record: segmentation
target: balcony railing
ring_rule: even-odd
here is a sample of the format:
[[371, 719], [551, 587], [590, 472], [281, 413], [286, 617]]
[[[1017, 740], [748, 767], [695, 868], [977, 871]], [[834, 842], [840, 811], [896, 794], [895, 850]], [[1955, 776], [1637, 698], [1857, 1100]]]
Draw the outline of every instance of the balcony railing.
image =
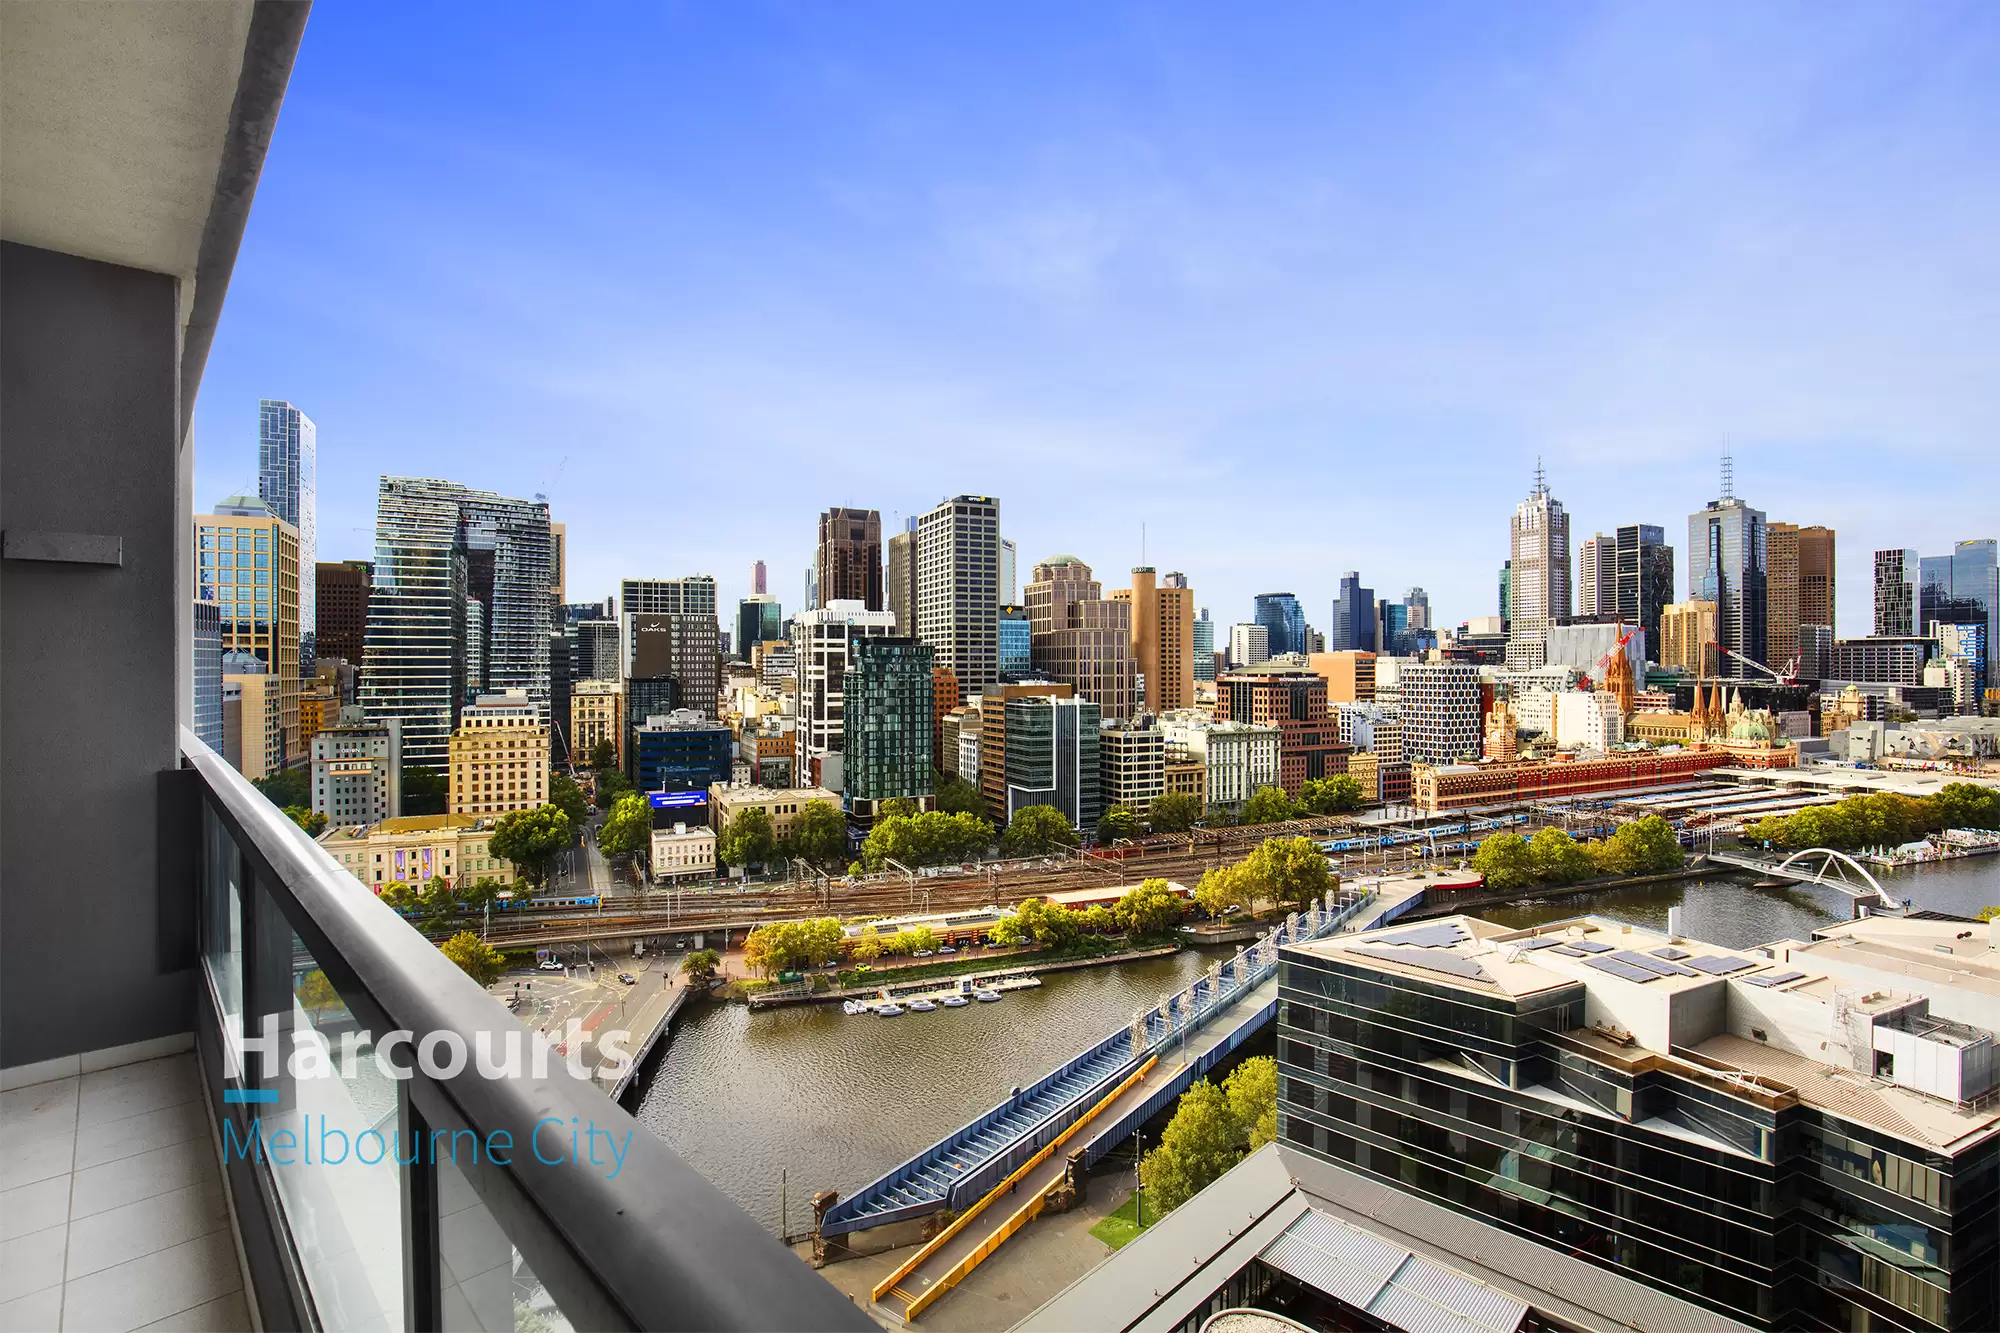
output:
[[[191, 936], [165, 918], [163, 948], [199, 956], [197, 1044], [256, 1302], [266, 1329], [872, 1329], [865, 1315], [648, 1132], [346, 872], [216, 754], [183, 730], [183, 765], [163, 790], [162, 828], [170, 875], [193, 876], [193, 887], [165, 882], [162, 902], [194, 907]], [[275, 1033], [280, 1059], [266, 1060], [254, 1044]], [[230, 1048], [247, 1037], [247, 1056], [233, 1061]]]

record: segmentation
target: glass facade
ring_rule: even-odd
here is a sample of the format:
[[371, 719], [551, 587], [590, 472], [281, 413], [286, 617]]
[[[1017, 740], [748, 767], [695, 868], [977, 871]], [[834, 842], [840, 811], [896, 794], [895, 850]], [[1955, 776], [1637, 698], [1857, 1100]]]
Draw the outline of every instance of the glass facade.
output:
[[1271, 657], [1290, 652], [1308, 652], [1309, 648], [1302, 606], [1294, 595], [1288, 592], [1256, 594], [1254, 600], [1253, 623], [1263, 626], [1268, 632], [1267, 652]]
[[404, 764], [444, 771], [463, 696], [466, 653], [464, 605], [469, 584], [464, 524], [450, 484], [383, 477], [379, 483], [374, 586], [370, 596], [361, 701], [367, 721], [379, 725], [399, 716], [403, 721]]
[[998, 669], [1001, 679], [1030, 674], [1032, 670], [1031, 653], [1031, 626], [1026, 608], [1018, 605], [1009, 605], [1001, 607], [997, 623]]
[[[1342, 573], [1337, 594], [1332, 604], [1328, 648], [1332, 651], [1376, 651], [1376, 604], [1373, 590], [1359, 585], [1357, 571]], [[1304, 645], [1281, 651], [1309, 651]], [[1272, 651], [1274, 655], [1280, 651], [1274, 644]]]
[[296, 530], [299, 550], [299, 677], [310, 680], [316, 669], [316, 428], [313, 422], [288, 401], [260, 400], [259, 495], [270, 510]]
[[933, 651], [929, 645], [905, 638], [878, 637], [855, 639], [848, 655], [843, 684], [844, 728], [843, 803], [850, 813], [872, 813], [874, 801], [925, 796], [933, 791], [932, 749], [934, 696], [932, 675]]
[[1674, 601], [1673, 547], [1666, 545], [1662, 526], [1639, 524], [1621, 526], [1615, 532], [1615, 613], [1628, 624], [1641, 626], [1646, 632], [1646, 656], [1651, 660], [1659, 660], [1662, 610]]
[[1101, 709], [1088, 700], [1047, 696], [1008, 699], [1004, 707], [1006, 814], [1010, 822], [1019, 809], [1038, 804], [1055, 806], [1078, 830], [1093, 830], [1102, 814], [1100, 759]]
[[[1689, 516], [1689, 598], [1717, 603], [1717, 638], [1720, 645], [1761, 663], [1767, 663], [1767, 605], [1766, 601], [1767, 543], [1766, 515], [1736, 499], [1713, 501], [1704, 510]], [[1739, 662], [1725, 657], [1720, 666], [1722, 676], [1741, 677], [1752, 673]]]
[[1298, 1148], [1757, 1326], [1974, 1330], [1993, 1326], [1996, 1234], [1991, 1222], [2000, 1170], [2000, 1139], [1951, 1158], [1790, 1098], [1748, 1091], [1687, 1064], [1587, 1039], [1582, 984], [1567, 982], [1530, 995], [1487, 994], [1370, 968], [1355, 961], [1286, 951], [1282, 958], [1279, 1013], [1279, 1137]]
[[1202, 608], [1200, 615], [1192, 624], [1192, 651], [1194, 679], [1200, 681], [1214, 681], [1216, 676], [1215, 651], [1215, 623], [1210, 619], [1207, 608]]
[[[1953, 623], [1984, 623], [1985, 642], [1989, 645], [2000, 641], [2000, 545], [1993, 538], [1958, 542], [1951, 557], [1951, 598], [1959, 613]], [[1988, 688], [2000, 688], [2000, 665], [1989, 650], [1985, 663], [1985, 682]]]
[[662, 727], [643, 725], [633, 730], [634, 786], [642, 792], [704, 790], [714, 784], [730, 782], [733, 763], [733, 737], [728, 725], [692, 717], [685, 712]]
[[222, 655], [220, 614], [211, 586], [203, 585], [193, 608], [193, 655], [194, 731], [203, 742], [220, 754], [224, 747], [224, 717], [222, 697]]

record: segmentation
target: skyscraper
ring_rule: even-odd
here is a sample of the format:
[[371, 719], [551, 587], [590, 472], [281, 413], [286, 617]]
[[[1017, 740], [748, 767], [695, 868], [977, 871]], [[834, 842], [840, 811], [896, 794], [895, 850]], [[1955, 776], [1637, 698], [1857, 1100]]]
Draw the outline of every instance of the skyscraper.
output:
[[1032, 628], [1027, 607], [1015, 604], [1004, 604], [998, 609], [997, 630], [998, 673], [1002, 680], [1031, 674], [1032, 669]]
[[754, 562], [752, 574], [753, 594], [761, 595], [767, 593], [767, 571], [765, 562], [761, 559]]
[[1414, 763], [1447, 764], [1481, 753], [1480, 675], [1477, 667], [1463, 662], [1405, 664], [1400, 671], [1400, 708], [1404, 759]]
[[1170, 573], [1157, 585], [1152, 567], [1133, 568], [1131, 589], [1112, 591], [1112, 599], [1129, 601], [1132, 607], [1132, 656], [1143, 694], [1141, 705], [1150, 714], [1193, 705], [1194, 658], [1192, 593], [1183, 573]]
[[1274, 592], [1255, 595], [1252, 621], [1267, 630], [1267, 652], [1272, 656], [1292, 652], [1307, 652], [1311, 650], [1307, 640], [1305, 616], [1298, 600], [1291, 592]]
[[357, 667], [363, 666], [369, 601], [372, 587], [372, 567], [366, 561], [348, 561], [336, 563], [320, 562], [315, 573], [315, 595], [317, 599], [316, 651], [320, 658], [341, 659]]
[[885, 607], [896, 616], [897, 634], [908, 636], [915, 633], [917, 518], [907, 519], [905, 530], [891, 536], [887, 544], [885, 585]]
[[566, 599], [566, 577], [567, 553], [566, 524], [552, 521], [549, 525], [550, 533], [550, 588], [552, 604], [552, 623], [560, 623], [562, 606]]
[[309, 678], [315, 673], [317, 620], [315, 587], [316, 557], [316, 427], [310, 418], [286, 400], [260, 400], [259, 421], [259, 495], [271, 512], [295, 529], [298, 542], [299, 580], [299, 675]]
[[1615, 538], [1608, 538], [1600, 531], [1584, 541], [1578, 550], [1578, 596], [1576, 615], [1587, 618], [1617, 615], [1617, 546]]
[[[895, 637], [894, 617], [887, 611], [868, 609], [858, 601], [845, 601], [799, 613], [791, 622], [798, 683], [795, 771], [799, 785], [822, 786], [835, 791], [843, 790], [841, 755], [844, 749], [844, 689], [852, 645], [862, 639]], [[927, 722], [922, 740], [927, 755], [930, 747], [930, 730]], [[928, 665], [921, 682], [928, 699], [930, 676]]]
[[454, 485], [385, 476], [379, 481], [373, 589], [370, 596], [361, 697], [365, 718], [375, 725], [402, 718], [404, 763], [445, 771], [449, 739], [458, 726], [466, 657], [464, 604], [468, 588], [466, 536]]
[[695, 575], [677, 579], [629, 578], [621, 581], [619, 607], [624, 612], [657, 614], [678, 613], [717, 615], [718, 610], [716, 581], [713, 575]]
[[1017, 576], [1017, 546], [1013, 540], [1003, 538], [1000, 542], [999, 587], [999, 599], [1002, 604], [1014, 604], [1016, 600]]
[[1430, 601], [1426, 592], [1422, 587], [1412, 586], [1406, 593], [1404, 600], [1406, 611], [1406, 623], [1409, 630], [1414, 631], [1433, 629]]
[[1805, 625], [1833, 626], [1835, 533], [1825, 526], [1800, 527], [1791, 523], [1773, 522], [1767, 525], [1767, 649], [1770, 655], [1769, 665], [1779, 669], [1801, 655], [1800, 628]]
[[868, 610], [884, 610], [884, 596], [880, 516], [878, 511], [835, 507], [822, 512], [819, 517], [816, 580], [819, 607], [838, 601], [861, 601]]
[[916, 636], [936, 649], [935, 664], [951, 669], [959, 683], [961, 698], [997, 682], [998, 551], [998, 501], [992, 497], [961, 495], [946, 499], [919, 518], [916, 539]]
[[750, 660], [752, 650], [758, 643], [780, 639], [782, 627], [782, 608], [776, 597], [766, 594], [754, 593], [740, 602], [736, 624], [734, 649], [736, 657], [746, 661]]
[[[1376, 651], [1378, 642], [1376, 631], [1377, 614], [1373, 589], [1360, 586], [1357, 571], [1347, 571], [1341, 575], [1338, 591], [1332, 605], [1331, 625], [1328, 640], [1328, 651]], [[1284, 651], [1309, 651], [1305, 646]]]
[[1511, 561], [1507, 561], [1499, 568], [1497, 586], [1498, 591], [1497, 606], [1498, 615], [1503, 621], [1509, 618], [1511, 611]]
[[464, 528], [468, 560], [468, 594], [480, 600], [484, 618], [484, 660], [477, 693], [523, 689], [531, 701], [546, 710], [550, 701], [548, 630], [551, 622], [551, 528], [546, 500], [519, 500], [442, 481], [417, 483], [447, 489], [457, 502]]
[[1662, 612], [1674, 599], [1673, 548], [1665, 543], [1662, 526], [1634, 524], [1620, 526], [1616, 531], [1616, 582], [1615, 613], [1628, 624], [1643, 627], [1646, 637], [1645, 651], [1658, 661]]
[[1538, 462], [1533, 491], [1517, 508], [1510, 525], [1511, 541], [1506, 593], [1509, 634], [1506, 661], [1513, 669], [1534, 669], [1544, 665], [1546, 631], [1555, 620], [1570, 617], [1572, 604], [1569, 518], [1561, 503], [1554, 498]]
[[203, 743], [220, 754], [224, 747], [221, 628], [219, 607], [214, 598], [214, 588], [203, 583], [193, 607], [193, 729]]
[[2000, 544], [1990, 538], [1957, 542], [1952, 553], [1952, 599], [1963, 607], [1956, 623], [1977, 623], [1982, 620], [1986, 627], [1986, 686], [2000, 689], [2000, 654], [1990, 646], [2000, 642]]
[[1030, 620], [1032, 662], [1035, 669], [1051, 679], [1072, 685], [1077, 696], [1099, 704], [1103, 718], [1130, 718], [1136, 713], [1136, 667], [1134, 659], [1134, 609], [1129, 600], [1105, 600], [1090, 567], [1072, 555], [1055, 555], [1037, 564], [1023, 593]]
[[[621, 614], [621, 675], [629, 681], [671, 679], [677, 683], [675, 707], [713, 719], [719, 714], [721, 630], [714, 614], [694, 612], [670, 613], [627, 613]], [[643, 722], [645, 715], [634, 710], [627, 717]]]
[[1919, 606], [1918, 581], [1920, 562], [1917, 549], [1878, 549], [1874, 554], [1874, 609], [1873, 628], [1875, 637], [1909, 637], [1917, 632]]
[[262, 668], [275, 730], [270, 748], [273, 763], [288, 764], [303, 754], [299, 712], [300, 682], [298, 659], [302, 641], [299, 633], [297, 531], [255, 496], [230, 496], [218, 503], [213, 514], [194, 516], [198, 549], [197, 596], [211, 593], [218, 607], [218, 649], [225, 659], [231, 653], [253, 655]]
[[1271, 655], [1269, 648], [1269, 629], [1262, 624], [1239, 622], [1231, 627], [1228, 652], [1230, 669], [1236, 669], [1267, 661]]
[[[1722, 496], [1689, 517], [1689, 599], [1716, 603], [1716, 641], [1721, 647], [1768, 665], [1767, 624], [1767, 546], [1766, 515], [1733, 496], [1731, 468], [1725, 459]], [[1718, 671], [1725, 677], [1748, 675], [1750, 670], [1734, 659], [1723, 655]]]
[[1215, 625], [1210, 617], [1208, 608], [1202, 607], [1191, 628], [1192, 650], [1192, 678], [1197, 681], [1213, 681], [1216, 676], [1215, 649]]
[[908, 637], [865, 636], [850, 643], [842, 689], [844, 707], [841, 793], [846, 812], [858, 820], [872, 820], [881, 801], [907, 798], [925, 806], [932, 804], [934, 727], [931, 647]]

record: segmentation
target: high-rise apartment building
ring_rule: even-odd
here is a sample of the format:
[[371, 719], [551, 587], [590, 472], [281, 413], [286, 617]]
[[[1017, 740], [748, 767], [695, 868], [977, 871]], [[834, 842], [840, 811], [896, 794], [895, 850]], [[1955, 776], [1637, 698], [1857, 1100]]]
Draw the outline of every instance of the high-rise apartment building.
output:
[[566, 599], [567, 540], [566, 524], [552, 521], [549, 526], [550, 534], [550, 583], [552, 623], [561, 623], [561, 608]]
[[531, 699], [525, 690], [517, 689], [482, 696], [462, 710], [459, 728], [450, 740], [448, 776], [449, 813], [491, 816], [535, 808], [547, 802], [549, 781], [549, 740], [543, 704]]
[[1343, 774], [1350, 747], [1339, 740], [1339, 717], [1328, 709], [1327, 680], [1309, 669], [1273, 663], [1234, 669], [1218, 677], [1215, 716], [1218, 721], [1237, 721], [1278, 727], [1280, 734], [1279, 783], [1290, 796], [1297, 797], [1305, 782]]
[[1268, 628], [1260, 624], [1240, 622], [1231, 627], [1228, 653], [1230, 669], [1234, 669], [1265, 662], [1271, 657]]
[[837, 507], [821, 512], [816, 565], [818, 607], [837, 601], [860, 601], [870, 610], [884, 610], [884, 593], [880, 518], [879, 511]]
[[842, 805], [849, 817], [862, 823], [873, 822], [882, 801], [905, 798], [927, 809], [934, 804], [933, 769], [935, 743], [933, 649], [927, 644], [903, 636], [864, 636], [850, 642], [843, 682]]
[[1119, 805], [1131, 810], [1142, 821], [1148, 817], [1153, 800], [1163, 792], [1166, 757], [1164, 734], [1152, 718], [1129, 720], [1105, 720], [1099, 731], [1100, 776], [1100, 798], [1104, 810]]
[[464, 695], [466, 648], [464, 604], [468, 585], [465, 527], [451, 487], [383, 476], [378, 491], [375, 579], [370, 595], [361, 696], [366, 720], [379, 725], [398, 717], [402, 723], [404, 763], [443, 771]]
[[1773, 669], [1780, 669], [1800, 656], [1800, 626], [1805, 625], [1834, 625], [1835, 578], [1835, 533], [1825, 526], [1802, 526], [1774, 521], [1767, 525], [1767, 649]]
[[[1731, 494], [1731, 474], [1725, 463], [1722, 496], [1689, 518], [1689, 597], [1717, 604], [1717, 645], [1755, 661], [1768, 664], [1767, 539], [1766, 515]], [[1746, 676], [1752, 671], [1725, 654], [1718, 668], [1723, 676]]]
[[[1333, 652], [1376, 651], [1378, 646], [1376, 601], [1373, 589], [1360, 585], [1357, 571], [1347, 571], [1341, 575], [1338, 591], [1332, 605], [1328, 649]], [[1311, 651], [1303, 645], [1282, 651]], [[1274, 645], [1273, 655], [1279, 651]]]
[[571, 622], [564, 632], [570, 646], [571, 679], [573, 683], [584, 680], [617, 680], [621, 678], [621, 643], [620, 622], [610, 619], [586, 619]]
[[317, 566], [316, 527], [316, 428], [313, 422], [291, 403], [281, 400], [263, 399], [259, 411], [259, 495], [271, 512], [294, 528], [299, 548], [299, 597], [298, 628], [301, 638], [298, 659], [299, 674], [309, 678], [315, 670], [317, 621], [315, 582]]
[[1917, 549], [1878, 549], [1874, 554], [1874, 605], [1873, 632], [1875, 636], [1908, 636], [1917, 632], [1918, 624], [1920, 558]]
[[254, 497], [232, 495], [217, 505], [214, 513], [195, 516], [197, 596], [217, 605], [219, 652], [245, 654], [256, 659], [269, 679], [255, 687], [268, 693], [276, 722], [270, 767], [284, 767], [305, 759], [299, 728], [300, 668], [298, 537], [295, 528]]
[[1662, 616], [1661, 640], [1656, 660], [1662, 668], [1682, 670], [1703, 679], [1719, 675], [1719, 663], [1711, 646], [1717, 642], [1718, 607], [1712, 600], [1692, 599], [1665, 607]]
[[401, 720], [392, 718], [381, 724], [366, 723], [358, 706], [342, 709], [334, 724], [322, 727], [311, 741], [310, 807], [334, 825], [376, 824], [401, 815]]
[[1134, 708], [1151, 713], [1190, 706], [1193, 701], [1194, 661], [1192, 592], [1182, 574], [1169, 574], [1165, 583], [1156, 583], [1153, 567], [1138, 567], [1132, 570], [1132, 587], [1113, 591], [1111, 598], [1129, 602], [1132, 608], [1132, 656], [1142, 696]]
[[1482, 753], [1481, 680], [1478, 668], [1466, 662], [1404, 663], [1399, 673], [1399, 709], [1404, 760], [1415, 763], [1448, 764]]
[[992, 497], [961, 495], [946, 499], [918, 519], [917, 542], [916, 636], [936, 649], [936, 664], [950, 668], [959, 682], [962, 698], [997, 682], [997, 617], [999, 602], [999, 570], [998, 501]]
[[549, 702], [549, 630], [553, 617], [551, 594], [551, 528], [546, 500], [521, 500], [443, 482], [415, 483], [448, 489], [458, 505], [465, 529], [468, 558], [468, 594], [480, 601], [483, 617], [483, 660], [478, 681], [481, 690], [500, 692], [519, 689], [545, 710]]
[[1001, 604], [1016, 604], [1018, 556], [1018, 549], [1014, 540], [1001, 538], [999, 550], [999, 572], [998, 593]]
[[1056, 555], [1037, 564], [1023, 593], [1030, 619], [1033, 669], [1052, 679], [1073, 685], [1076, 695], [1098, 704], [1104, 717], [1129, 718], [1136, 714], [1136, 670], [1134, 660], [1133, 607], [1129, 601], [1105, 600], [1089, 566], [1071, 555]]
[[332, 563], [324, 562], [317, 564], [315, 575], [316, 619], [316, 653], [319, 658], [337, 658], [357, 667], [363, 666], [369, 602], [372, 588], [372, 564], [363, 560]]
[[1196, 681], [1212, 682], [1216, 675], [1215, 650], [1215, 624], [1210, 618], [1208, 607], [1202, 607], [1191, 627], [1191, 678]]
[[909, 637], [915, 634], [917, 518], [907, 519], [906, 529], [889, 537], [886, 548], [885, 605], [896, 617], [897, 634]]
[[1267, 651], [1270, 657], [1292, 652], [1310, 652], [1303, 609], [1295, 595], [1289, 592], [1273, 592], [1254, 595], [1253, 604], [1253, 622], [1264, 627], [1267, 633]]
[[486, 604], [477, 598], [468, 597], [463, 605], [466, 622], [466, 663], [464, 685], [465, 699], [469, 702], [484, 691], [487, 675]]
[[[801, 612], [792, 621], [798, 686], [795, 767], [798, 783], [844, 792], [842, 753], [844, 749], [844, 691], [853, 645], [863, 639], [896, 637], [894, 615], [886, 610], [871, 610], [855, 599]], [[924, 688], [928, 694], [931, 683], [927, 669]]]
[[200, 595], [193, 604], [193, 724], [196, 735], [213, 750], [221, 754], [224, 744], [221, 626], [220, 609], [213, 596], [214, 588], [204, 585], [197, 590]]
[[1985, 683], [1988, 689], [2000, 689], [2000, 654], [1993, 646], [2000, 643], [2000, 542], [1990, 538], [1962, 541], [1955, 544], [1952, 555], [1952, 598], [1959, 608], [1952, 624], [1984, 623], [1986, 644]]
[[670, 678], [677, 682], [677, 708], [713, 718], [719, 714], [721, 683], [721, 649], [719, 628], [713, 612], [637, 613], [627, 611], [621, 615], [621, 677], [630, 680]]
[[1586, 539], [1578, 548], [1576, 616], [1590, 618], [1617, 615], [1617, 541], [1599, 532]]
[[1615, 535], [1615, 603], [1610, 610], [1628, 624], [1643, 627], [1649, 652], [1657, 653], [1661, 635], [1661, 616], [1664, 608], [1674, 601], [1673, 548], [1665, 543], [1664, 528], [1655, 525], [1635, 524], [1619, 526]]
[[1538, 464], [1533, 491], [1517, 508], [1510, 524], [1510, 548], [1503, 615], [1510, 621], [1506, 663], [1513, 669], [1529, 670], [1542, 666], [1545, 659], [1544, 642], [1548, 628], [1558, 620], [1570, 617], [1572, 605], [1569, 517], [1561, 503], [1553, 497]]
[[1040, 695], [1007, 699], [1002, 718], [1006, 736], [1004, 756], [1006, 818], [1010, 823], [1021, 809], [1037, 805], [1054, 806], [1080, 833], [1091, 834], [1102, 814], [1100, 755], [1101, 714], [1098, 704], [1081, 698]]
[[634, 578], [621, 580], [618, 606], [622, 613], [718, 615], [716, 581], [713, 575], [695, 575], [682, 578], [666, 579]]
[[1001, 680], [1028, 674], [1032, 669], [1032, 626], [1027, 607], [1015, 604], [1003, 604], [999, 609], [996, 625], [997, 637], [998, 672]]

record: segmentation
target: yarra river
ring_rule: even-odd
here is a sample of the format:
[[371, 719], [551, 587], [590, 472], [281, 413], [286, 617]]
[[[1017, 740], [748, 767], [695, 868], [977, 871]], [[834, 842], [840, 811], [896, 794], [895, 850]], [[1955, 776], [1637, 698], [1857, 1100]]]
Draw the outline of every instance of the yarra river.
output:
[[[1189, 951], [1171, 957], [1049, 975], [1041, 988], [1008, 994], [1002, 1002], [890, 1019], [844, 1015], [838, 1006], [810, 1006], [751, 1013], [744, 1005], [707, 1005], [679, 1022], [640, 1100], [637, 1117], [746, 1210], [775, 1232], [785, 1195], [790, 1231], [808, 1230], [815, 1189], [855, 1190], [1130, 1020], [1135, 1011], [1182, 987], [1226, 950]], [[1783, 938], [1808, 938], [1812, 929], [1851, 915], [1847, 895], [1807, 886], [1755, 889], [1752, 876], [1731, 874], [1544, 900], [1527, 899], [1482, 913], [1489, 919], [1519, 927], [1591, 912], [1663, 928], [1669, 906], [1682, 905], [1685, 933], [1724, 946], [1745, 947]], [[1875, 873], [1889, 891], [1925, 907], [1969, 916], [2000, 899], [2000, 855]]]

